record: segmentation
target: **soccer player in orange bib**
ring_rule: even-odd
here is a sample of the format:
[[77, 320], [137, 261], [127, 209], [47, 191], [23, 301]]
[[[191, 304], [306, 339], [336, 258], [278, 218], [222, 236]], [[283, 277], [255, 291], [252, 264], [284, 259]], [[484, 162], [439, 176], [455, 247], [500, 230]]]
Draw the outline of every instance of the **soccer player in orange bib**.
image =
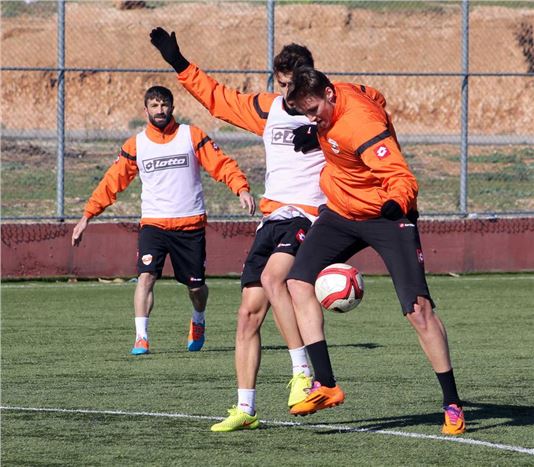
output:
[[90, 220], [116, 201], [117, 194], [125, 189], [138, 174], [142, 183], [141, 202], [142, 217], [138, 240], [138, 253], [137, 268], [139, 275], [134, 297], [136, 339], [130, 354], [141, 355], [149, 353], [148, 322], [154, 303], [154, 286], [157, 279], [161, 277], [166, 255], [170, 256], [176, 280], [187, 287], [193, 310], [189, 328], [188, 351], [200, 351], [205, 341], [205, 312], [208, 296], [208, 288], [205, 282], [205, 227], [207, 219], [199, 168], [203, 168], [216, 180], [225, 183], [239, 198], [241, 204], [251, 216], [255, 210], [255, 202], [249, 191], [249, 183], [235, 161], [226, 155], [209, 136], [197, 127], [176, 122], [173, 116], [173, 95], [169, 89], [159, 86], [154, 86], [147, 90], [144, 97], [145, 111], [148, 121], [146, 129], [125, 141], [115, 162], [108, 170], [86, 204], [84, 214], [73, 230], [72, 246], [79, 245]]
[[[259, 420], [256, 411], [256, 382], [261, 356], [261, 343], [260, 328], [271, 305], [275, 322], [288, 347], [292, 363], [293, 376], [288, 385], [290, 389], [288, 404], [290, 408], [304, 400], [311, 385], [311, 375], [303, 342], [299, 332], [285, 278], [308, 230], [318, 214], [318, 207], [327, 201], [319, 186], [319, 177], [325, 161], [316, 137], [315, 125], [310, 125], [307, 118], [287, 105], [285, 98], [294, 68], [305, 65], [313, 66], [313, 56], [306, 47], [296, 44], [286, 45], [274, 59], [274, 76], [281, 93], [243, 93], [219, 83], [185, 58], [179, 49], [174, 32], [170, 34], [162, 28], [155, 28], [150, 35], [152, 44], [159, 50], [163, 58], [175, 69], [179, 83], [216, 117], [262, 137], [264, 143], [266, 163], [265, 191], [259, 207], [263, 215], [241, 276], [242, 298], [239, 310], [235, 347], [235, 356], [238, 390], [238, 405], [231, 408], [226, 419], [212, 426], [212, 431], [230, 431], [258, 428]], [[365, 93], [385, 106], [385, 101], [382, 95], [371, 87], [347, 85], [354, 93]]]
[[307, 398], [290, 409], [294, 415], [305, 415], [343, 403], [345, 395], [335, 381], [323, 328], [323, 314], [314, 292], [314, 283], [319, 272], [331, 263], [345, 262], [360, 250], [370, 246], [382, 257], [391, 276], [404, 314], [417, 333], [422, 348], [435, 371], [443, 392], [445, 419], [442, 432], [446, 434], [462, 434], [465, 430], [464, 416], [452, 369], [445, 326], [434, 311], [434, 305], [426, 282], [423, 255], [417, 227], [417, 212], [416, 203], [418, 185], [402, 154], [390, 119], [384, 108], [363, 94], [355, 94], [341, 84], [332, 84], [324, 74], [312, 68], [303, 67], [295, 71], [287, 99], [317, 126], [320, 145], [327, 162], [321, 176], [320, 183], [328, 201], [308, 233], [306, 241], [299, 250], [288, 276], [288, 285], [301, 334], [314, 369], [315, 381]]

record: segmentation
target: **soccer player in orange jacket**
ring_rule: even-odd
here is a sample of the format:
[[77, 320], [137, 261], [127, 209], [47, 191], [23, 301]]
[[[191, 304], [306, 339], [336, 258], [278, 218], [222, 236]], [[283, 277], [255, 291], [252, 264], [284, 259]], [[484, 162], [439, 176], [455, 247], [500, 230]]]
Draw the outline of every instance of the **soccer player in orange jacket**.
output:
[[365, 96], [352, 93], [340, 85], [331, 83], [323, 73], [311, 68], [300, 68], [294, 73], [288, 99], [317, 126], [320, 144], [326, 159], [320, 182], [328, 202], [309, 232], [306, 241], [298, 251], [294, 264], [288, 276], [288, 285], [299, 327], [315, 372], [314, 386], [306, 399], [292, 408], [291, 414], [305, 415], [342, 403], [345, 395], [334, 379], [323, 328], [323, 314], [314, 292], [314, 283], [319, 272], [331, 263], [345, 262], [357, 252], [370, 246], [382, 257], [391, 276], [404, 314], [417, 333], [422, 348], [435, 371], [442, 388], [445, 420], [442, 430], [444, 434], [459, 434], [465, 431], [464, 417], [452, 369], [445, 326], [434, 311], [434, 305], [426, 282], [423, 255], [416, 222], [418, 216], [416, 208], [418, 185], [402, 154], [390, 120], [383, 108]]
[[154, 86], [147, 90], [144, 97], [145, 111], [148, 123], [145, 129], [125, 142], [115, 162], [108, 170], [86, 204], [84, 214], [73, 230], [72, 246], [79, 245], [90, 220], [116, 201], [117, 194], [125, 189], [138, 174], [142, 183], [141, 202], [142, 215], [138, 241], [138, 254], [137, 267], [139, 275], [134, 297], [136, 340], [131, 352], [134, 356], [149, 353], [149, 345], [147, 333], [149, 317], [154, 304], [154, 286], [157, 279], [161, 277], [166, 255], [170, 256], [176, 280], [187, 286], [193, 309], [188, 340], [188, 351], [200, 351], [205, 341], [205, 311], [209, 290], [205, 282], [205, 226], [207, 220], [199, 168], [204, 168], [215, 180], [223, 182], [239, 197], [241, 205], [252, 215], [255, 210], [255, 202], [249, 191], [249, 184], [235, 161], [229, 157], [201, 130], [197, 127], [176, 122], [173, 116], [173, 95], [169, 89], [159, 86]]
[[[313, 58], [308, 48], [295, 44], [286, 45], [274, 59], [274, 74], [281, 93], [243, 93], [219, 83], [185, 58], [180, 51], [174, 33], [168, 34], [162, 27], [151, 31], [151, 42], [178, 74], [178, 81], [203, 105], [216, 117], [262, 137], [264, 142], [266, 163], [265, 192], [260, 204], [263, 217], [241, 275], [242, 299], [238, 314], [235, 357], [238, 389], [238, 408], [230, 409], [228, 418], [212, 427], [212, 431], [230, 431], [256, 428], [259, 424], [256, 412], [256, 380], [261, 356], [260, 329], [268, 310], [272, 305], [275, 322], [288, 347], [294, 373], [290, 383], [289, 408], [303, 400], [311, 386], [311, 375], [303, 342], [299, 332], [285, 280], [294, 260], [295, 255], [318, 212], [318, 206], [327, 201], [319, 187], [319, 176], [324, 164], [324, 156], [320, 150], [314, 131], [315, 127], [302, 115], [287, 105], [285, 98], [294, 67], [303, 65], [314, 66]], [[369, 87], [350, 85], [353, 92], [365, 93], [384, 106], [386, 101], [379, 92]]]

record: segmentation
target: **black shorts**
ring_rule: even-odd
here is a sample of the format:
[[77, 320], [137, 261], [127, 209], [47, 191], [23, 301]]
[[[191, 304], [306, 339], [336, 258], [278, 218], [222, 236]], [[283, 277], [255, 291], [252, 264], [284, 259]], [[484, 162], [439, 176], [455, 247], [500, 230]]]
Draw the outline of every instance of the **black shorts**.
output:
[[297, 217], [290, 219], [267, 221], [257, 232], [249, 253], [245, 261], [243, 271], [241, 277], [241, 286], [244, 287], [252, 283], [260, 282], [262, 273], [268, 260], [273, 253], [282, 252], [295, 256], [311, 225], [310, 219], [302, 217]]
[[393, 221], [383, 218], [378, 218], [361, 221], [348, 220], [329, 209], [323, 209], [307, 235], [306, 241], [299, 250], [292, 268], [287, 278], [295, 279], [314, 284], [317, 276], [324, 267], [337, 262], [347, 262], [352, 256], [370, 245], [382, 258], [391, 276], [404, 314], [412, 312], [418, 296], [426, 297], [432, 302], [425, 276], [423, 255], [417, 225], [404, 217], [397, 221]]
[[174, 231], [164, 230], [154, 226], [147, 225], [140, 228], [138, 240], [138, 248], [137, 269], [139, 274], [146, 272], [155, 273], [160, 279], [167, 254], [169, 253], [176, 280], [190, 288], [196, 288], [202, 286], [205, 282], [205, 268], [206, 252], [205, 229]]

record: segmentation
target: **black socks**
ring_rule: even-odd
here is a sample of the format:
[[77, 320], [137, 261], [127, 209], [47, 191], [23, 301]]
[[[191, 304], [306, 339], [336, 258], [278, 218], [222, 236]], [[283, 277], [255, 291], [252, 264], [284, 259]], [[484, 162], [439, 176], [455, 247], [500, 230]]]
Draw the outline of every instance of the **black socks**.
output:
[[320, 382], [324, 386], [332, 388], [336, 386], [336, 384], [332, 369], [327, 346], [326, 341], [323, 340], [306, 346], [306, 349], [314, 369], [314, 379]]
[[461, 402], [457, 390], [453, 370], [453, 369], [443, 373], [435, 373], [441, 386], [443, 393], [443, 405], [447, 406], [451, 404], [455, 404], [461, 407]]

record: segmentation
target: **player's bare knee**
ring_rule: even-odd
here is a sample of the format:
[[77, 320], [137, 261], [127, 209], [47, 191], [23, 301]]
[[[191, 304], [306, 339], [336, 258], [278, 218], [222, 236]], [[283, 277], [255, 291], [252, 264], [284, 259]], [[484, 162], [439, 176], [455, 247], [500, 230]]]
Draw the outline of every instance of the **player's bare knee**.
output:
[[405, 314], [409, 321], [415, 329], [421, 332], [425, 332], [428, 329], [429, 323], [433, 318], [434, 314], [431, 303], [427, 298], [423, 297], [418, 297], [417, 302], [413, 306], [413, 312]]
[[206, 284], [203, 284], [202, 286], [194, 288], [190, 288], [188, 289], [190, 294], [195, 296], [207, 294], [209, 290]]
[[157, 280], [157, 276], [155, 274], [148, 272], [144, 272], [139, 275], [138, 280], [138, 287], [147, 288], [151, 288]]
[[287, 286], [289, 291], [292, 296], [298, 297], [301, 293], [305, 291], [308, 284], [300, 280], [294, 279], [288, 279], [287, 282]]
[[427, 328], [428, 324], [425, 315], [421, 311], [420, 307], [414, 307], [414, 311], [406, 314], [406, 317], [412, 326], [419, 332], [424, 332]]
[[279, 293], [282, 287], [286, 287], [285, 281], [285, 277], [281, 277], [268, 271], [264, 271], [261, 276], [261, 283], [267, 295], [271, 297]]
[[255, 333], [261, 326], [265, 313], [262, 313], [262, 310], [258, 308], [254, 308], [245, 306], [241, 306], [238, 311], [237, 330], [237, 334], [247, 336]]

